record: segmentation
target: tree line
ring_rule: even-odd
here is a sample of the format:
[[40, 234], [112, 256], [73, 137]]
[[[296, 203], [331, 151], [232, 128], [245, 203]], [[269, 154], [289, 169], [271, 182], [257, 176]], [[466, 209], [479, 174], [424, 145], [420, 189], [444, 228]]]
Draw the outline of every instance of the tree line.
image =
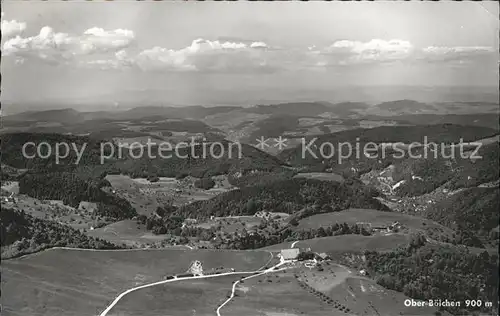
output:
[[123, 247], [98, 238], [90, 237], [83, 233], [66, 225], [62, 225], [53, 221], [36, 218], [22, 211], [18, 211], [8, 208], [2, 208], [0, 215], [0, 223], [2, 254], [2, 259], [11, 258], [27, 254], [54, 247], [68, 247], [90, 249], [118, 249]]
[[429, 244], [423, 235], [414, 235], [407, 246], [388, 252], [365, 251], [365, 255], [368, 271], [375, 276], [377, 283], [387, 288], [401, 292], [408, 296], [416, 299], [425, 300], [440, 298], [447, 298], [455, 301], [476, 300], [488, 301], [494, 303], [493, 309], [484, 306], [478, 307], [465, 307], [463, 302], [462, 307], [443, 307], [443, 309], [453, 314], [470, 314], [474, 311], [489, 312], [498, 312], [498, 284], [499, 276], [498, 272], [499, 264], [498, 254], [490, 254], [486, 251], [479, 253], [471, 253], [467, 247], [446, 246]]
[[118, 220], [132, 218], [138, 214], [128, 201], [102, 189], [111, 187], [110, 183], [102, 177], [96, 178], [79, 173], [65, 172], [41, 173], [34, 173], [30, 172], [19, 179], [19, 193], [24, 194], [39, 199], [61, 200], [66, 204], [76, 208], [82, 201], [97, 202], [97, 208], [94, 214], [108, 218]]
[[259, 211], [268, 211], [292, 214], [308, 206], [314, 206], [326, 212], [334, 206], [339, 210], [351, 208], [366, 208], [380, 210], [388, 210], [388, 208], [375, 198], [379, 193], [357, 181], [343, 183], [322, 181], [311, 179], [288, 179], [270, 182], [266, 184], [249, 186], [223, 193], [211, 199], [203, 201], [197, 201], [179, 208], [178, 214], [186, 218], [206, 219], [212, 216], [221, 217], [241, 215], [253, 215]]

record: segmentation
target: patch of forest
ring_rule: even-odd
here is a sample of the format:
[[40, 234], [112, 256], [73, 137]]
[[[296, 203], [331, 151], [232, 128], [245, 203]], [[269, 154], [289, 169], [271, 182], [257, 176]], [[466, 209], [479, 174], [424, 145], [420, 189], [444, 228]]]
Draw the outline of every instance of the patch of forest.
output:
[[366, 186], [358, 181], [347, 181], [343, 183], [331, 182], [309, 179], [297, 179], [278, 180], [261, 185], [249, 186], [223, 193], [209, 200], [195, 202], [179, 208], [178, 214], [186, 218], [193, 218], [204, 219], [213, 216], [219, 217], [243, 215], [253, 215], [259, 211], [281, 212], [291, 214], [299, 211], [309, 206], [316, 206], [318, 213], [351, 208], [362, 208], [380, 210], [388, 210], [388, 208], [376, 199], [379, 194], [376, 190]]
[[456, 231], [463, 231], [478, 238], [492, 242], [497, 241], [498, 243], [499, 236], [497, 228], [499, 224], [499, 206], [500, 200], [498, 188], [471, 188], [457, 193], [446, 199], [439, 202], [427, 209], [424, 216]]
[[[159, 140], [151, 139], [151, 145], [142, 149], [138, 148], [129, 149], [109, 141], [92, 137], [42, 133], [12, 133], [1, 136], [2, 163], [13, 167], [42, 173], [67, 171], [76, 172], [89, 172], [96, 176], [106, 172], [112, 174], [125, 174], [134, 178], [143, 177], [173, 177], [189, 175], [200, 178], [223, 174], [256, 170], [272, 171], [281, 168], [282, 162], [277, 158], [249, 145], [232, 143], [224, 140], [216, 143], [199, 141], [194, 146], [182, 147], [177, 147], [173, 144], [161, 146]], [[55, 151], [58, 144], [68, 144], [70, 148], [68, 156], [57, 161]], [[23, 153], [23, 146], [30, 143], [37, 145], [44, 143], [50, 146], [42, 145], [39, 154], [35, 146], [31, 144], [24, 149], [29, 159]], [[63, 145], [59, 145], [60, 154], [66, 155], [66, 150]], [[80, 159], [75, 148], [82, 153]]]
[[69, 172], [55, 172], [53, 173], [28, 173], [19, 179], [19, 193], [24, 194], [42, 200], [62, 200], [64, 204], [74, 207], [78, 207], [81, 201], [96, 202], [97, 204], [96, 215], [116, 220], [132, 218], [138, 214], [128, 201], [102, 189], [106, 187], [111, 188], [110, 182], [102, 178], [95, 178]]
[[118, 249], [122, 247], [101, 239], [90, 237], [79, 231], [68, 226], [51, 221], [37, 218], [23, 212], [7, 208], [2, 208], [0, 215], [1, 245], [1, 255], [2, 259], [12, 258], [54, 247], [66, 247], [90, 249]]
[[[443, 307], [442, 309], [456, 315], [470, 315], [474, 312], [483, 312], [496, 314], [498, 310], [498, 293], [499, 267], [498, 254], [490, 254], [486, 251], [477, 254], [469, 252], [466, 247], [442, 246], [428, 243], [423, 235], [412, 236], [411, 242], [405, 247], [388, 252], [365, 251], [366, 263], [369, 273], [375, 277], [377, 283], [387, 288], [401, 292], [410, 297], [421, 300], [434, 300], [439, 298], [462, 302], [461, 307]], [[465, 307], [465, 300], [482, 300], [482, 302], [493, 302], [493, 308], [486, 307], [483, 303], [482, 307]]]

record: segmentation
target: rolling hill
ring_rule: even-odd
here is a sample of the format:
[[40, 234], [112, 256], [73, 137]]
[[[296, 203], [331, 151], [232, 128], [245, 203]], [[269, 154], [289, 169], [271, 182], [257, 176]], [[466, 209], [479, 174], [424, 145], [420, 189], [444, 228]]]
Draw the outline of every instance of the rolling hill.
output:
[[359, 115], [359, 111], [360, 112], [366, 111], [369, 107], [370, 106], [366, 103], [360, 102], [340, 102], [342, 103], [329, 104], [330, 111], [339, 116], [340, 117], [347, 117], [353, 115]]
[[371, 250], [364, 253], [364, 266], [379, 284], [389, 289], [395, 290], [416, 299], [425, 300], [433, 300], [436, 295], [444, 295], [444, 297], [452, 297], [454, 301], [477, 300], [493, 302], [492, 306], [481, 306], [473, 307], [461, 305], [455, 306], [443, 306], [443, 309], [455, 315], [471, 314], [472, 310], [489, 314], [495, 314], [498, 309], [498, 254], [491, 255], [485, 251], [478, 253], [472, 252], [466, 248], [460, 247], [438, 245], [426, 242], [422, 237], [413, 236], [409, 244], [403, 247], [387, 252], [380, 252]]
[[380, 116], [366, 117], [366, 119], [379, 120], [392, 120], [404, 125], [427, 125], [448, 124], [470, 126], [475, 126], [491, 128], [499, 131], [499, 120], [500, 116], [498, 114], [490, 113], [484, 114], [480, 113], [478, 114], [419, 114], [409, 115], [405, 114], [396, 116], [386, 117]]
[[[314, 139], [305, 141], [304, 145], [283, 151], [278, 157], [293, 166], [316, 172], [327, 171], [349, 176], [358, 176], [374, 171], [382, 172], [389, 167], [393, 168], [390, 175], [384, 175], [386, 182], [394, 187], [395, 194], [401, 196], [416, 196], [431, 192], [445, 183], [451, 189], [476, 186], [483, 183], [498, 180], [498, 156], [500, 152], [498, 142], [493, 136], [498, 132], [489, 128], [452, 125], [446, 125], [381, 127], [370, 129], [357, 129], [321, 136]], [[346, 146], [342, 158], [337, 150], [342, 143], [351, 144], [351, 155]], [[427, 147], [413, 147], [410, 152], [409, 144], [413, 142], [425, 143], [427, 137], [427, 144], [436, 143]], [[452, 143], [458, 144], [460, 139], [471, 144], [464, 144], [463, 149], [459, 146], [451, 147]], [[329, 145], [322, 151], [321, 147], [324, 143], [333, 145], [333, 156]], [[368, 142], [379, 144], [365, 147]], [[480, 140], [491, 139], [482, 144]], [[473, 152], [475, 157], [469, 157]]]
[[376, 105], [375, 108], [381, 111], [386, 112], [394, 113], [395, 115], [402, 114], [416, 114], [429, 111], [434, 111], [435, 107], [429, 104], [416, 101], [412, 100], [395, 100], [397, 101], [384, 102]]
[[2, 248], [1, 259], [6, 259], [16, 257], [54, 247], [74, 247], [88, 249], [116, 249], [120, 247], [106, 241], [86, 236], [85, 234], [68, 226], [64, 225], [48, 220], [36, 218], [25, 213], [2, 207], [0, 214]]
[[81, 112], [71, 109], [36, 112], [26, 112], [6, 117], [2, 123], [2, 134], [18, 132], [49, 133], [80, 135], [89, 135], [95, 138], [102, 138], [106, 139], [147, 136], [161, 140], [163, 136], [172, 136], [183, 132], [186, 139], [193, 134], [221, 133], [219, 129], [213, 128], [198, 120], [192, 119], [188, 116], [184, 117], [180, 114], [167, 115], [171, 112], [161, 109], [164, 113], [155, 115], [141, 108], [142, 114], [137, 114], [132, 110], [124, 112]]
[[[356, 253], [361, 254], [366, 250], [389, 251], [402, 245], [405, 245], [409, 240], [409, 236], [401, 234], [386, 235], [365, 236], [354, 234], [347, 235], [344, 235], [328, 237], [324, 237], [305, 240], [301, 240], [295, 244], [295, 247], [300, 248], [310, 248], [319, 253], [324, 252], [335, 257], [344, 253]], [[292, 241], [263, 248], [260, 250], [276, 251], [280, 251], [281, 249], [290, 248]]]
[[[54, 134], [24, 133], [13, 133], [1, 135], [2, 143], [3, 163], [16, 168], [22, 168], [44, 172], [71, 170], [76, 172], [91, 173], [97, 176], [101, 175], [105, 172], [122, 173], [128, 174], [134, 177], [155, 175], [160, 176], [192, 175], [201, 177], [206, 174], [214, 175], [249, 170], [266, 170], [281, 169], [282, 162], [277, 158], [249, 145], [241, 144], [241, 147], [236, 144], [226, 141], [222, 141], [212, 147], [213, 142], [208, 141], [204, 142], [198, 141], [193, 147], [177, 147], [171, 144], [171, 150], [159, 149], [161, 142], [151, 141], [151, 158], [146, 149], [141, 156], [140, 149], [128, 149], [122, 147], [120, 151], [115, 143], [112, 147], [108, 142], [87, 136], [78, 136]], [[23, 145], [28, 142], [32, 142], [36, 144], [47, 143], [51, 146], [52, 154], [46, 159], [37, 156], [33, 159], [26, 158], [22, 154]], [[75, 150], [71, 150], [68, 156], [57, 163], [55, 155], [56, 143], [65, 143], [70, 144], [80, 150], [84, 149], [77, 166], [76, 163], [78, 156]], [[35, 148], [31, 146], [26, 150], [29, 155], [36, 154]], [[123, 153], [120, 160], [119, 152]]]
[[403, 214], [396, 212], [383, 212], [375, 210], [365, 209], [349, 209], [344, 211], [329, 213], [315, 215], [301, 219], [295, 228], [296, 230], [316, 228], [329, 226], [333, 223], [346, 223], [350, 224], [363, 223], [369, 223], [373, 227], [380, 227], [383, 231], [384, 227], [388, 227], [397, 221], [403, 227], [399, 230], [407, 233], [420, 232], [428, 232], [433, 235], [437, 233], [444, 235], [452, 236], [453, 230], [437, 223], [437, 222], [424, 218]]
[[376, 199], [376, 192], [358, 182], [344, 183], [322, 181], [318, 180], [296, 178], [292, 179], [279, 180], [264, 184], [244, 187], [221, 194], [207, 201], [198, 201], [181, 208], [179, 212], [184, 218], [206, 218], [212, 216], [252, 215], [261, 210], [291, 214], [309, 206], [315, 206], [326, 211], [334, 208], [339, 209], [356, 208], [370, 208], [382, 210], [388, 209]]
[[40, 111], [29, 111], [3, 117], [2, 116], [3, 125], [7, 124], [7, 125], [11, 122], [37, 122], [54, 122], [72, 124], [81, 122], [85, 119], [84, 114], [74, 109], [70, 108], [64, 109], [59, 109]]
[[498, 227], [499, 217], [499, 193], [498, 188], [471, 188], [457, 193], [445, 200], [441, 201], [426, 210], [425, 217], [436, 221], [454, 230], [462, 230], [470, 234], [491, 242], [498, 241], [498, 234], [493, 230]]
[[302, 116], [313, 116], [321, 114], [333, 110], [325, 104], [320, 102], [297, 102], [295, 103], [284, 103], [268, 105], [257, 105], [252, 107], [244, 108], [246, 112], [261, 114], [281, 115]]
[[269, 261], [270, 253], [263, 251], [253, 251], [153, 250], [95, 251], [54, 249], [22, 258], [2, 261], [2, 288], [3, 312], [9, 314], [17, 312], [27, 316], [69, 316], [98, 315], [120, 293], [135, 286], [160, 281], [166, 276], [184, 273], [195, 259], [201, 261], [205, 271], [213, 271], [218, 267], [233, 268], [239, 271], [257, 270]]
[[159, 117], [177, 119], [201, 119], [207, 116], [239, 109], [242, 107], [230, 106], [220, 106], [214, 107], [194, 106], [180, 107], [158, 106], [142, 106], [120, 111], [107, 111], [81, 112], [70, 108], [64, 109], [47, 110], [39, 111], [28, 111], [6, 116], [3, 118], [4, 122], [19, 121], [27, 121], [66, 122], [82, 122], [88, 120], [102, 119], [122, 121], [142, 119], [149, 117]]
[[[350, 275], [335, 289], [325, 290], [323, 294], [339, 300], [352, 311], [368, 314], [377, 311], [382, 315], [398, 315], [390, 305], [408, 298], [425, 299], [437, 297], [442, 291], [449, 298], [493, 300], [498, 295], [493, 280], [498, 280], [498, 253], [489, 246], [498, 245], [498, 187], [499, 171], [498, 114], [484, 114], [481, 109], [495, 104], [430, 104], [409, 100], [399, 100], [373, 105], [357, 102], [296, 102], [246, 107], [229, 106], [217, 107], [192, 106], [184, 107], [145, 106], [122, 111], [79, 112], [71, 109], [26, 112], [5, 117], [1, 138], [2, 179], [17, 180], [20, 200], [27, 195], [42, 200], [59, 200], [76, 208], [82, 203], [95, 205], [87, 212], [108, 225], [88, 232], [75, 230], [56, 219], [44, 221], [42, 204], [33, 203], [39, 218], [2, 206], [2, 258], [12, 258], [2, 263], [2, 285], [5, 295], [4, 312], [14, 314], [56, 316], [76, 316], [99, 313], [117, 295], [127, 288], [160, 280], [170, 274], [183, 273], [193, 260], [201, 260], [207, 272], [219, 267], [241, 270], [257, 269], [270, 262], [269, 251], [276, 252], [292, 246], [325, 253], [354, 271], [367, 270], [368, 278]], [[170, 310], [176, 315], [190, 313], [186, 304], [198, 313], [211, 313], [224, 299], [237, 277], [231, 276], [149, 288], [126, 297], [112, 312], [119, 313], [153, 314]], [[239, 284], [236, 298], [224, 308], [226, 312], [254, 316], [256, 305], [261, 312], [302, 313], [309, 315], [344, 315], [346, 311], [314, 301], [319, 297], [308, 297], [300, 307], [287, 308], [306, 294], [307, 287], [288, 271], [282, 274]], [[241, 157], [235, 143], [224, 139], [250, 141], [261, 136], [276, 137], [283, 135], [295, 140], [306, 136], [306, 144], [318, 137], [311, 151], [317, 154], [321, 143], [374, 143], [377, 155], [388, 145], [400, 144], [387, 150], [386, 156], [352, 155], [341, 162], [335, 156], [327, 158], [301, 157], [301, 147], [290, 148], [275, 156], [249, 145], [241, 144]], [[117, 156], [117, 141], [150, 140], [177, 143], [194, 136], [210, 138], [205, 145], [220, 141], [212, 157], [201, 144], [182, 147], [167, 158], [159, 156], [159, 146], [150, 148], [155, 157], [133, 157], [140, 149], [122, 148], [122, 157]], [[470, 158], [474, 146], [468, 144], [465, 156], [428, 158], [396, 157], [399, 148], [407, 155], [410, 143], [425, 140], [442, 144], [438, 149], [449, 149], [453, 143], [481, 140], [480, 158]], [[59, 164], [54, 157], [29, 159], [21, 155], [22, 145], [28, 142], [47, 142], [52, 148], [65, 141], [80, 149], [86, 144], [81, 159], [73, 149]], [[421, 197], [427, 206], [421, 217], [389, 211], [386, 201], [402, 204]], [[127, 242], [133, 246], [154, 243], [153, 247], [167, 247], [179, 243], [194, 250], [140, 250], [92, 251], [124, 247], [94, 237], [104, 237], [115, 243]], [[476, 114], [441, 114], [452, 107], [478, 109]], [[106, 148], [107, 159], [101, 161], [102, 147], [108, 139], [115, 142]], [[224, 187], [209, 189], [219, 174]], [[371, 187], [376, 181], [391, 189], [384, 191]], [[86, 248], [90, 250], [50, 249], [59, 246]], [[442, 191], [441, 200], [433, 198], [438, 189]], [[398, 229], [385, 229], [397, 221]], [[20, 258], [13, 258], [30, 252], [40, 252]], [[413, 214], [419, 215], [417, 207], [410, 208]], [[357, 226], [371, 225], [370, 231]], [[10, 131], [29, 130], [18, 134]], [[240, 251], [263, 247], [256, 251]]]

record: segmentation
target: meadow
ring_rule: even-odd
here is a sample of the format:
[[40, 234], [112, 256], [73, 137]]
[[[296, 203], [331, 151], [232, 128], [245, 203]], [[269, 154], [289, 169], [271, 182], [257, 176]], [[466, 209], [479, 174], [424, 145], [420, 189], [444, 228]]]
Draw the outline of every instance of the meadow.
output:
[[2, 262], [3, 315], [46, 316], [82, 316], [97, 315], [119, 294], [127, 289], [140, 285], [162, 280], [167, 275], [185, 273], [192, 261], [197, 260], [201, 261], [206, 272], [220, 267], [233, 268], [237, 271], [254, 271], [268, 263], [271, 257], [268, 252], [260, 251], [159, 250], [94, 251], [53, 249], [35, 254]]
[[[397, 234], [393, 234], [391, 235], [376, 235], [372, 236], [352, 235], [343, 235], [311, 239], [298, 241], [294, 246], [294, 248], [312, 248], [315, 252], [338, 253], [349, 252], [360, 253], [365, 250], [388, 251], [398, 247], [407, 243], [409, 239], [407, 235]], [[293, 242], [287, 242], [263, 248], [260, 250], [279, 251], [282, 249], [290, 248]]]

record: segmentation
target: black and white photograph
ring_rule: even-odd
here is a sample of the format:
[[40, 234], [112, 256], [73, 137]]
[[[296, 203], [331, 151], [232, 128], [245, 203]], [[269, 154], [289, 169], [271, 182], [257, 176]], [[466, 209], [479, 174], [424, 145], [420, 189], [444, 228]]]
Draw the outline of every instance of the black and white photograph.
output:
[[265, 1], [2, 0], [1, 5], [1, 75], [0, 140], [1, 316], [499, 316], [499, 183], [500, 177], [499, 4], [493, 1]]

